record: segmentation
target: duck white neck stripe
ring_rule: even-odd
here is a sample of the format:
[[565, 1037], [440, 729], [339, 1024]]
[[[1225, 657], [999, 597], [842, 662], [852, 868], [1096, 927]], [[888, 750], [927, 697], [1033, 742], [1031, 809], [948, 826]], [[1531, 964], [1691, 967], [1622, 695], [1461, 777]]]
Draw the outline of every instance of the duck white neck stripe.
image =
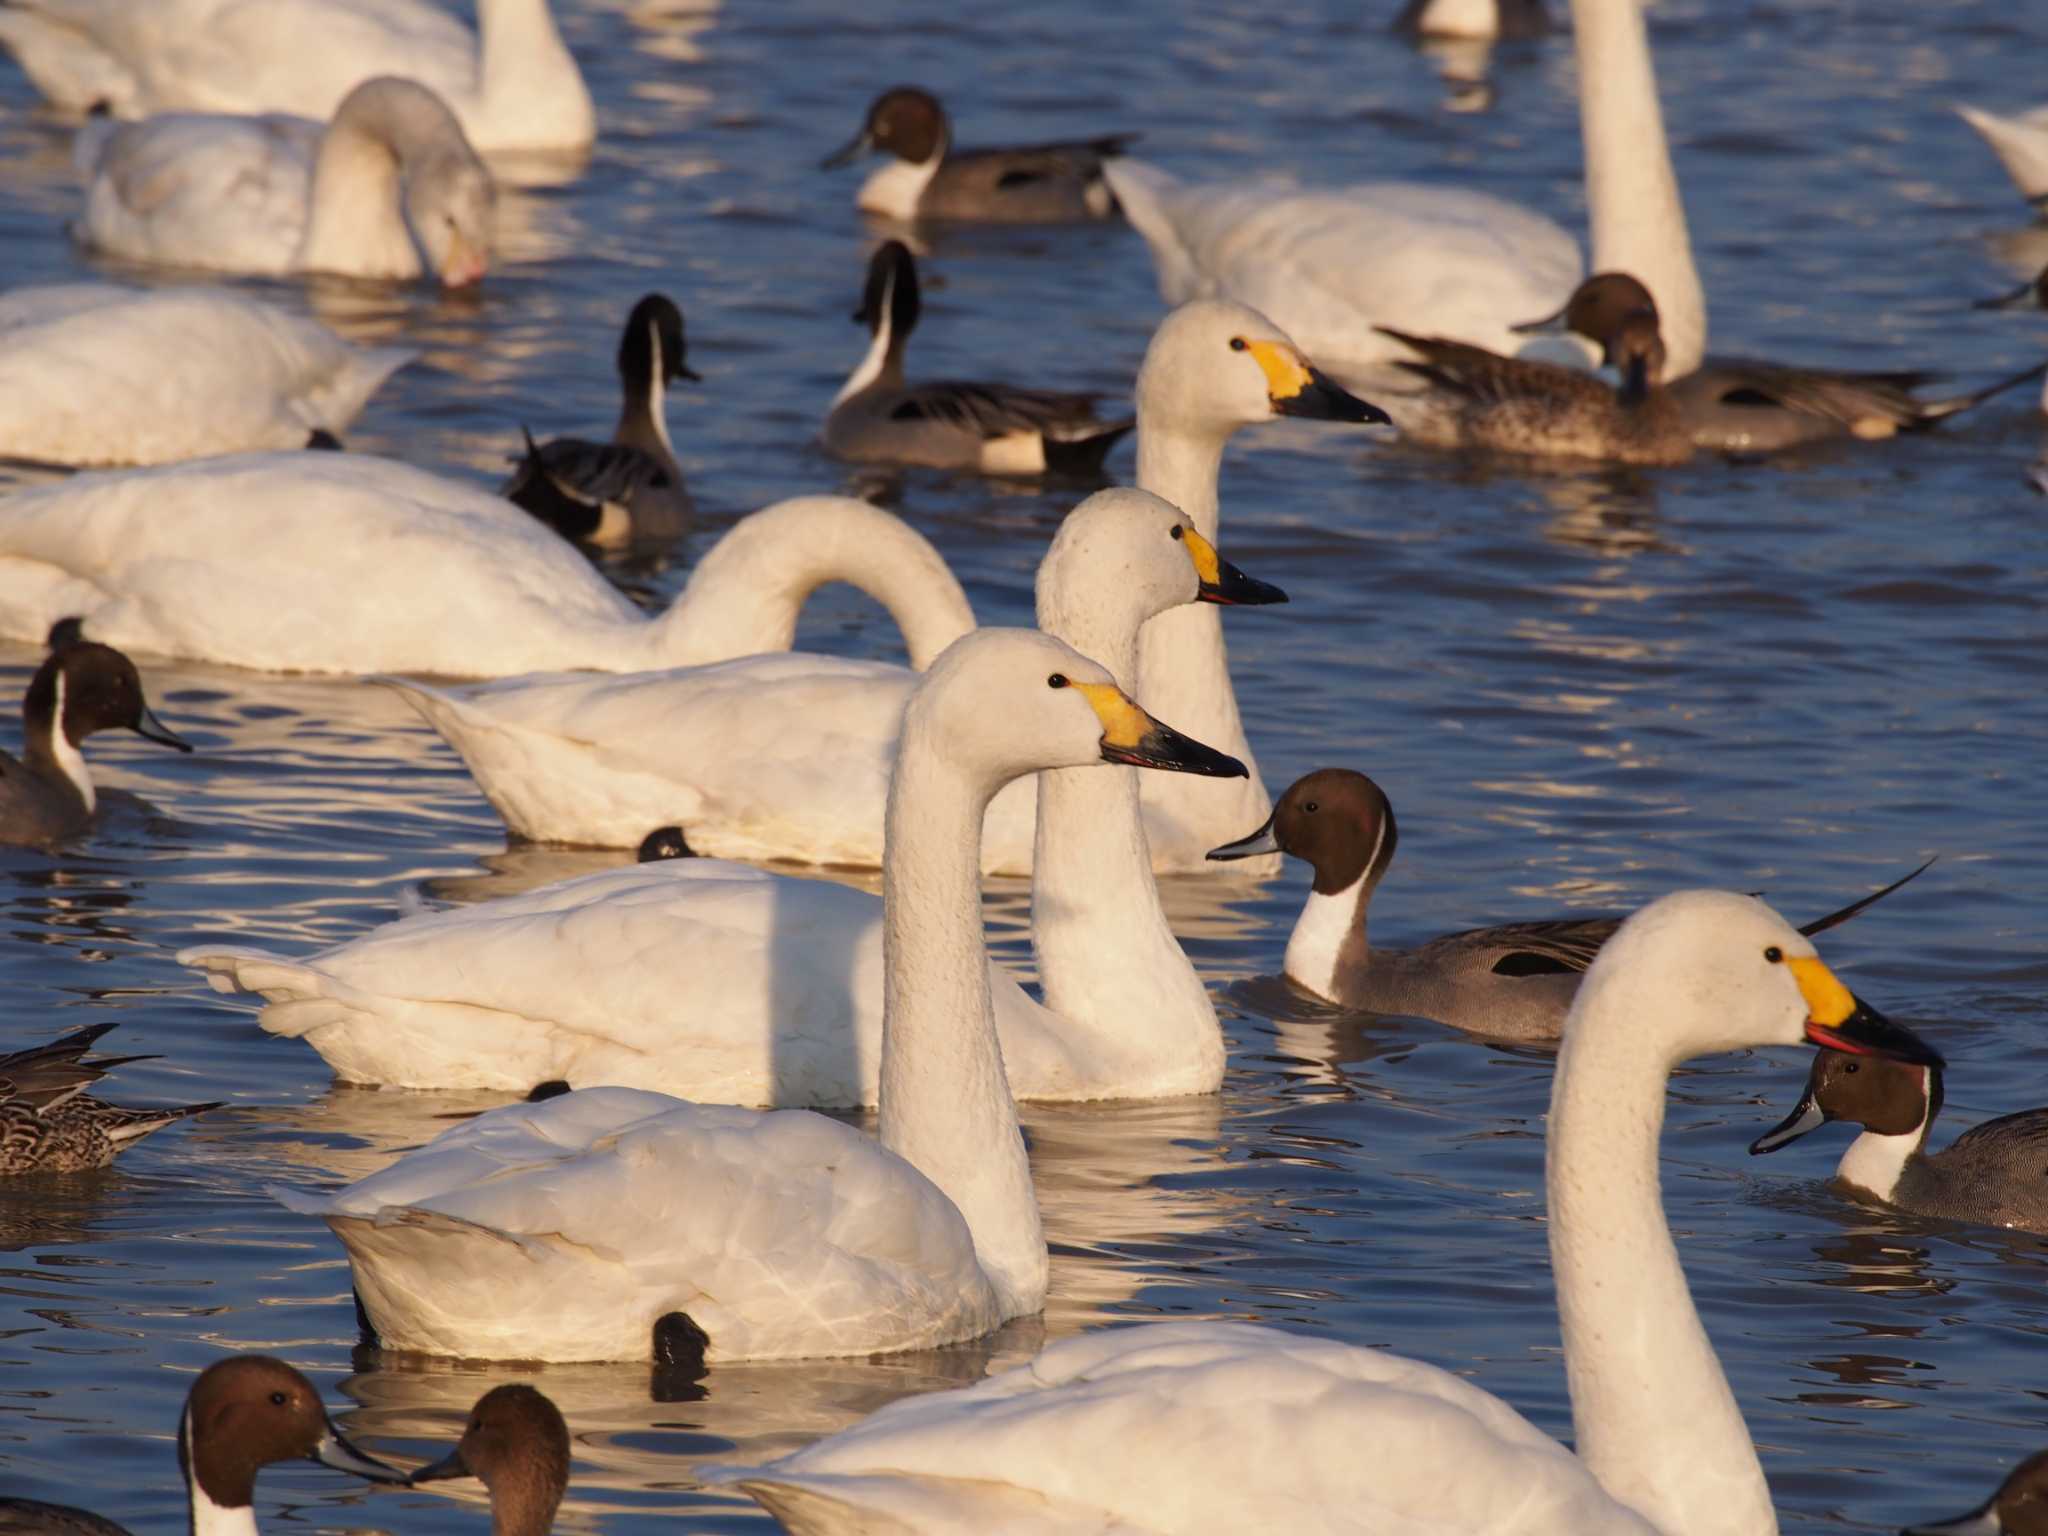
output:
[[51, 747], [53, 756], [61, 771], [79, 793], [88, 812], [96, 808], [96, 792], [85, 760], [79, 748], [73, 744], [66, 729], [66, 677], [60, 669], [57, 676]]
[[188, 1404], [181, 1423], [181, 1438], [185, 1447], [192, 1536], [259, 1536], [253, 1506], [224, 1507], [215, 1503], [200, 1483], [196, 1470], [198, 1449], [193, 1438]]
[[866, 355], [832, 402], [835, 407], [868, 387], [880, 376], [888, 357], [893, 327], [893, 298], [896, 279], [892, 273], [885, 283], [880, 299], [880, 319]]

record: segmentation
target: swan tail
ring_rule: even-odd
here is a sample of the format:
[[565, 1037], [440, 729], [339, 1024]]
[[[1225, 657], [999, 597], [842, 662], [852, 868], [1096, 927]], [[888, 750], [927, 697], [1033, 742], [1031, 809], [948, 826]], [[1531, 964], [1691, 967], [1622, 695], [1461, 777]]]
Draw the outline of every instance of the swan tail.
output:
[[176, 958], [183, 965], [202, 971], [215, 991], [225, 993], [243, 992], [263, 997], [266, 1003], [258, 1021], [267, 1032], [296, 1039], [319, 1027], [361, 1015], [367, 1011], [348, 999], [338, 982], [312, 966], [251, 949], [194, 947], [180, 951]]
[[1118, 157], [1103, 160], [1101, 174], [1127, 221], [1140, 233], [1153, 253], [1161, 295], [1168, 303], [1177, 304], [1199, 295], [1200, 276], [1174, 222], [1168, 201], [1181, 184], [1171, 173], [1138, 160]]
[[384, 383], [397, 371], [423, 355], [415, 349], [391, 347], [351, 353], [331, 375], [308, 392], [300, 415], [308, 431], [318, 430], [337, 435], [346, 430]]
[[1966, 105], [1958, 105], [1955, 110], [1989, 145], [2025, 198], [2037, 204], [2048, 202], [2048, 126], [2025, 120], [2005, 117]]

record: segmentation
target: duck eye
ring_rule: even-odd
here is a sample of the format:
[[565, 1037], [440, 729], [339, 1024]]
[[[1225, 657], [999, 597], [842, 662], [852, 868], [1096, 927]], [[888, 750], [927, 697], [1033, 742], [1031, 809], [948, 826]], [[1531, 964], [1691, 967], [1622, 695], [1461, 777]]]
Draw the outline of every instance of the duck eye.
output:
[[1860, 1064], [1852, 1060], [1844, 1063], [1844, 1069], [1845, 1075], [1852, 1075], [1860, 1072]]
[[1184, 536], [1184, 530], [1180, 525], [1176, 524], [1170, 528], [1170, 538], [1177, 541], [1182, 540]]
[[270, 1393], [270, 1401], [277, 1406], [285, 1406], [287, 1402], [287, 1395], [282, 1389]]
[[1773, 945], [1765, 948], [1763, 955], [1767, 962], [1774, 964], [1782, 963], [1784, 956], [1782, 950], [1777, 946]]
[[1064, 674], [1055, 672], [1047, 677], [1048, 687], [1054, 689], [1061, 689], [1069, 686], [1069, 680]]
[[1305, 813], [1315, 813], [1319, 808], [1318, 802], [1311, 800], [1304, 802], [1303, 809]]
[[1247, 350], [1248, 344], [1242, 336], [1233, 336], [1230, 342], [1230, 346], [1233, 351], [1243, 352]]

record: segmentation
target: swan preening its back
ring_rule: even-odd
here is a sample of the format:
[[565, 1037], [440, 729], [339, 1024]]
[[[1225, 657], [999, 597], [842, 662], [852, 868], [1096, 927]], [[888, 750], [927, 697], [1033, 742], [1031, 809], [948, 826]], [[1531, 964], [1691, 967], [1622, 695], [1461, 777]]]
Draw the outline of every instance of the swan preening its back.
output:
[[710, 1359], [768, 1358], [912, 1348], [972, 1337], [1043, 1304], [1049, 1261], [998, 1036], [983, 946], [977, 842], [986, 805], [1003, 783], [1025, 772], [1119, 764], [1221, 774], [1243, 766], [1166, 728], [1130, 702], [1100, 665], [1041, 632], [987, 629], [963, 637], [933, 664], [907, 705], [891, 788], [885, 876], [879, 1139], [804, 1110], [761, 1112], [705, 1106], [629, 1089], [598, 1088], [486, 1113], [333, 1197], [292, 1202], [324, 1215], [348, 1247], [366, 1316], [386, 1346], [481, 1358], [642, 1359], [689, 1339]]
[[1806, 1040], [1913, 1061], [1933, 1056], [1914, 1036], [1863, 1007], [1814, 954], [1811, 944], [1760, 901], [1723, 892], [1691, 890], [1656, 900], [1626, 921], [1593, 963], [1571, 1012], [1552, 1090], [1546, 1170], [1550, 1243], [1578, 1451], [1574, 1455], [1468, 1379], [1386, 1353], [1237, 1323], [1162, 1323], [1096, 1332], [1055, 1345], [1031, 1365], [961, 1391], [911, 1398], [765, 1467], [709, 1469], [757, 1497], [794, 1532], [1027, 1528], [1039, 1532], [1133, 1529], [1228, 1534], [1265, 1527], [1284, 1508], [1289, 1531], [1604, 1533], [1631, 1536], [1767, 1536], [1777, 1525], [1755, 1448], [1692, 1301], [1661, 1205], [1657, 1156], [1669, 1073], [1691, 1057]]

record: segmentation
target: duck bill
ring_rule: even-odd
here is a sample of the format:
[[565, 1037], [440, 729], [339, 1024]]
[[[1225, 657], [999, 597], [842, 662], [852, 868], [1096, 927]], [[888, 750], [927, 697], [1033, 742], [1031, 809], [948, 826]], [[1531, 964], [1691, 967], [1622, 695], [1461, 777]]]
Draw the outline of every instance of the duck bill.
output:
[[1856, 1055], [1877, 1056], [1921, 1066], [1945, 1067], [1944, 1059], [1909, 1030], [1889, 1020], [1851, 993], [1818, 958], [1795, 957], [1785, 962], [1792, 971], [1810, 1010], [1804, 1033], [1812, 1043]]
[[1214, 861], [1229, 861], [1264, 855], [1281, 853], [1275, 834], [1275, 816], [1270, 814], [1264, 824], [1243, 838], [1220, 845], [1208, 851], [1205, 858]]
[[1250, 577], [1221, 557], [1212, 544], [1191, 528], [1183, 529], [1183, 540], [1194, 564], [1198, 578], [1198, 601], [1227, 606], [1269, 605], [1288, 602], [1287, 594], [1278, 587]]
[[189, 753], [194, 750], [192, 745], [167, 727], [145, 704], [142, 708], [137, 721], [131, 728], [139, 735], [150, 741]]
[[1567, 304], [1551, 315], [1532, 321], [1511, 324], [1509, 328], [1513, 333], [1528, 335], [1560, 335], [1569, 333], [1566, 320], [1569, 310], [1569, 301]]
[[312, 1462], [380, 1483], [404, 1483], [408, 1481], [408, 1473], [366, 1454], [353, 1445], [330, 1420], [324, 1434], [308, 1457]]
[[1212, 777], [1250, 777], [1245, 763], [1185, 736], [1150, 716], [1112, 684], [1074, 683], [1074, 687], [1087, 698], [1105, 728], [1099, 748], [1104, 762]]
[[1748, 1149], [1752, 1156], [1772, 1153], [1826, 1124], [1828, 1116], [1815, 1098], [1810, 1085], [1796, 1107], [1784, 1120], [1751, 1143]]
[[438, 1461], [419, 1467], [412, 1472], [408, 1480], [411, 1486], [437, 1481], [471, 1478], [475, 1475], [466, 1463], [459, 1445]]
[[1972, 307], [1981, 310], [2030, 309], [2040, 306], [2038, 278], [2022, 284], [2014, 290], [2003, 295], [1974, 301]]
[[1921, 1523], [1905, 1528], [1900, 1536], [2004, 1536], [2005, 1528], [1998, 1514], [1995, 1499], [1966, 1514], [1946, 1521]]
[[864, 126], [849, 142], [819, 162], [820, 169], [835, 169], [845, 165], [872, 148], [872, 139]]

